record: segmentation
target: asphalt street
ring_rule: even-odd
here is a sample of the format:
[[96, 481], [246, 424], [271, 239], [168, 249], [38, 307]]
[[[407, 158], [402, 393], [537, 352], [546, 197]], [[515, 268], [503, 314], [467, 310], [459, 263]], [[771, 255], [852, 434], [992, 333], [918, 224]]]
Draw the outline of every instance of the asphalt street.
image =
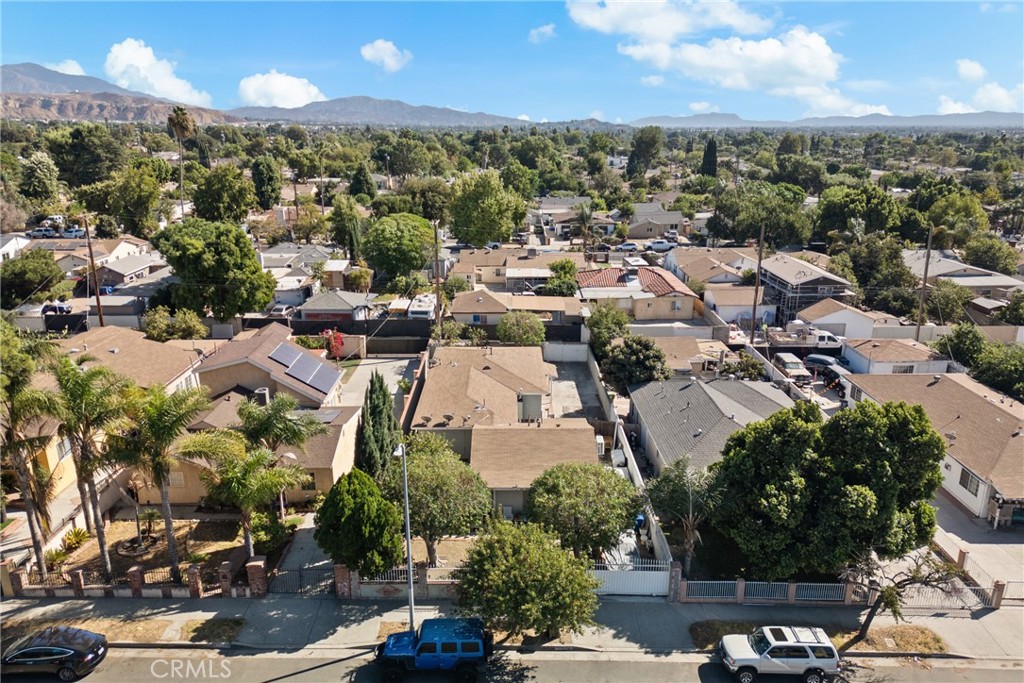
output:
[[[380, 676], [368, 653], [353, 651], [337, 651], [337, 656], [329, 657], [314, 651], [259, 653], [242, 651], [226, 653], [210, 650], [126, 650], [114, 650], [95, 672], [82, 680], [88, 683], [143, 683], [176, 681], [230, 683], [277, 683], [288, 681], [311, 683], [378, 683]], [[500, 653], [482, 681], [497, 683], [678, 683], [684, 681], [698, 681], [704, 683], [727, 683], [733, 680], [718, 662], [698, 656], [648, 656], [631, 660], [612, 659], [597, 653], [544, 652], [531, 654]], [[927, 664], [900, 659], [884, 660], [854, 660], [854, 667], [846, 679], [849, 683], [930, 682], [1019, 683], [1024, 675], [1019, 662], [976, 662], [965, 660], [930, 660]], [[408, 683], [451, 683], [451, 675], [436, 673], [415, 673], [407, 676]], [[34, 683], [50, 679], [37, 676], [3, 675], [4, 683]], [[775, 677], [775, 683], [797, 683], [797, 678]]]

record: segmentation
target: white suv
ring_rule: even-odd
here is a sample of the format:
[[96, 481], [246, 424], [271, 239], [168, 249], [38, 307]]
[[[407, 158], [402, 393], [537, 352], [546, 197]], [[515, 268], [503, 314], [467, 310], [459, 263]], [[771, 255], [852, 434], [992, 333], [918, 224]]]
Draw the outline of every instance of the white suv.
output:
[[724, 665], [740, 683], [753, 683], [760, 674], [780, 674], [801, 676], [804, 683], [823, 683], [838, 672], [839, 660], [836, 650], [822, 628], [776, 626], [765, 626], [748, 635], [725, 635], [720, 642], [718, 650]]

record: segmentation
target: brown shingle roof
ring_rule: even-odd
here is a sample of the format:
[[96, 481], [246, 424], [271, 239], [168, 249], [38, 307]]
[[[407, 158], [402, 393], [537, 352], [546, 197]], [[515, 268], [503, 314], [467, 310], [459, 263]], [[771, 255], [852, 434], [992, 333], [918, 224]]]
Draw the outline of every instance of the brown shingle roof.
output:
[[[293, 446], [282, 445], [277, 451], [277, 455], [283, 455], [287, 453], [293, 453], [296, 457], [296, 461], [288, 461], [305, 469], [329, 469], [333, 464], [339, 443], [346, 428], [355, 429], [354, 419], [362, 410], [361, 406], [336, 407], [322, 408], [315, 412], [325, 421], [328, 428], [326, 433], [313, 437], [300, 449]], [[336, 475], [343, 474], [336, 471]]]
[[[706, 291], [713, 291], [713, 297], [715, 304], [720, 306], [753, 305], [755, 287], [749, 286], [726, 285], [722, 284], [708, 284]], [[764, 303], [764, 288], [762, 287], [758, 293], [759, 303]]]
[[1009, 498], [1024, 498], [1024, 405], [978, 383], [962, 373], [943, 374], [938, 382], [927, 374], [881, 375], [851, 375], [848, 380], [877, 402], [903, 401], [923, 406], [934, 429], [944, 437], [949, 454], [982, 479], [991, 481], [1003, 496]]
[[[673, 274], [661, 268], [653, 267], [641, 267], [636, 270], [636, 274], [643, 291], [659, 296], [678, 294], [690, 296], [697, 296]], [[625, 277], [628, 269], [612, 267], [600, 270], [580, 272], [576, 276], [576, 281], [581, 288], [626, 287], [627, 283]]]
[[482, 313], [500, 314], [513, 310], [524, 310], [538, 312], [562, 311], [569, 315], [579, 315], [582, 305], [579, 299], [572, 297], [534, 296], [519, 296], [503, 293], [494, 293], [484, 290], [459, 293], [452, 302], [450, 309], [453, 314]]
[[936, 360], [945, 358], [925, 344], [909, 339], [867, 339], [865, 340], [847, 340], [846, 346], [857, 351], [861, 355], [878, 362], [921, 361]]
[[847, 310], [859, 313], [861, 312], [854, 307], [830, 298], [826, 298], [813, 304], [798, 312], [798, 316], [803, 320], [811, 322], [826, 316], [840, 311]]
[[58, 342], [61, 349], [75, 358], [86, 353], [96, 359], [86, 365], [98, 364], [109, 368], [115, 372], [131, 378], [140, 386], [144, 388], [167, 384], [181, 375], [200, 360], [200, 355], [191, 350], [148, 340], [142, 332], [123, 327], [108, 326], [95, 328]]
[[538, 426], [525, 424], [481, 425], [473, 428], [470, 463], [491, 489], [527, 489], [537, 477], [553, 465], [573, 462], [598, 463], [594, 430], [583, 418], [546, 420]]
[[680, 268], [686, 275], [690, 279], [700, 281], [706, 281], [713, 277], [727, 274], [740, 277], [741, 273], [736, 269], [710, 257], [703, 257], [689, 262]]
[[427, 378], [413, 416], [413, 427], [460, 428], [479, 424], [514, 423], [518, 421], [517, 397], [519, 389], [531, 393], [549, 394], [550, 377], [556, 375], [556, 367], [543, 361], [541, 347], [444, 347], [436, 350], [427, 372]]

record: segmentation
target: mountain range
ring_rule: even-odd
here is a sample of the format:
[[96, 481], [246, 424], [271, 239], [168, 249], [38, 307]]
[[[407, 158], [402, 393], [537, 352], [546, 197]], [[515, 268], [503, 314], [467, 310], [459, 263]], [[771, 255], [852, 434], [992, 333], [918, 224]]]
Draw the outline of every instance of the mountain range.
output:
[[[128, 90], [94, 77], [61, 73], [36, 64], [0, 65], [0, 116], [8, 119], [122, 121], [164, 124], [175, 102]], [[263, 107], [244, 107], [223, 111], [189, 106], [189, 111], [200, 125], [254, 121], [393, 127], [481, 128], [537, 126], [550, 127], [568, 125], [590, 130], [623, 128], [628, 124], [612, 124], [589, 119], [584, 121], [532, 123], [518, 119], [479, 112], [472, 113], [449, 108], [410, 105], [402, 101], [353, 96], [311, 103], [297, 108]], [[747, 120], [730, 113], [711, 113], [688, 116], [651, 116], [631, 122], [631, 126], [657, 125], [666, 128], [722, 129], [727, 128], [972, 128], [1024, 129], [1024, 113], [979, 112], [966, 114], [903, 116], [870, 115], [858, 117], [838, 116], [800, 119], [796, 121], [769, 121]]]

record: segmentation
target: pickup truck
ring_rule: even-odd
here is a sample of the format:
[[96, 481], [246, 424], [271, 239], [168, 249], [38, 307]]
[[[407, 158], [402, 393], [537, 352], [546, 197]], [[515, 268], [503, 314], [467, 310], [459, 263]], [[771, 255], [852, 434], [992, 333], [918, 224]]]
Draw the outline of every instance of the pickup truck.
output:
[[484, 629], [483, 621], [473, 618], [425, 619], [416, 631], [406, 631], [389, 635], [383, 643], [378, 644], [375, 650], [375, 662], [382, 669], [384, 683], [400, 683], [408, 672], [436, 670], [454, 672], [458, 683], [476, 683], [493, 651], [493, 635]]

